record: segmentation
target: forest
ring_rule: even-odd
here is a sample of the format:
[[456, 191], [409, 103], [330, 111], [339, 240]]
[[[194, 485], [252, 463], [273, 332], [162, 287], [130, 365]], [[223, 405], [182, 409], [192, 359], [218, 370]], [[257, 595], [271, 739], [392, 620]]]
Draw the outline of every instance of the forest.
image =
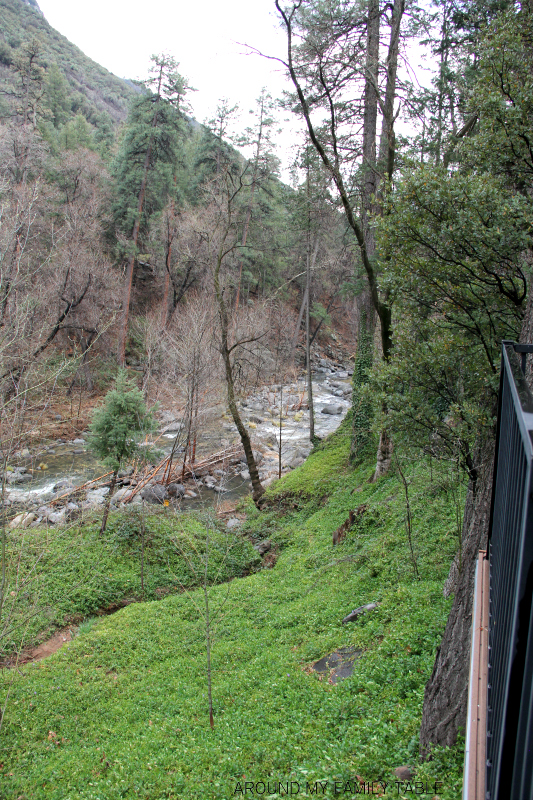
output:
[[[280, 99], [258, 86], [256, 106], [246, 115], [222, 97], [210, 120], [195, 119], [193, 88], [172, 55], [154, 55], [145, 82], [121, 81], [93, 62], [49, 26], [34, 2], [0, 0], [0, 444], [2, 460], [2, 539], [0, 595], [0, 798], [229, 798], [240, 794], [354, 796], [366, 782], [381, 781], [381, 796], [460, 797], [475, 557], [486, 542], [492, 482], [501, 341], [532, 342], [533, 6], [504, 0], [437, 0], [422, 6], [402, 0], [274, 0], [272, 7], [287, 47], [279, 62], [292, 86]], [[14, 487], [49, 470], [45, 460], [63, 441], [86, 443], [105, 491], [91, 508], [68, 482], [43, 503]], [[238, 502], [187, 511], [184, 499], [220, 482], [236, 447], [245, 487]], [[319, 374], [337, 398], [351, 405], [335, 434], [317, 433]], [[287, 114], [299, 119], [302, 133], [289, 172], [282, 169], [277, 136]], [[351, 667], [343, 682], [316, 666], [329, 650]], [[289, 452], [287, 429], [304, 424], [308, 448]], [[41, 662], [34, 651], [59, 634], [67, 644]], [[416, 76], [410, 61], [415, 51], [424, 50], [428, 74]], [[169, 453], [157, 452], [165, 430], [179, 431]], [[274, 432], [266, 445], [258, 433], [269, 413]], [[200, 440], [207, 429], [217, 431], [210, 454]], [[204, 461], [216, 449], [226, 454], [224, 463]]]

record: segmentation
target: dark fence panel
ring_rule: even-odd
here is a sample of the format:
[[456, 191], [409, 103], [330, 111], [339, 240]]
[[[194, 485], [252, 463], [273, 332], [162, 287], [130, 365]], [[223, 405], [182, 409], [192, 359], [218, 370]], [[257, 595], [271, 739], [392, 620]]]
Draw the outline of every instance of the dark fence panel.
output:
[[533, 351], [533, 347], [504, 341], [503, 345], [491, 525], [489, 536], [490, 586], [487, 763], [487, 799], [492, 800], [533, 800], [533, 756], [531, 749], [533, 742], [532, 680], [533, 676], [532, 596], [533, 566], [533, 469], [533, 398], [525, 383], [524, 372], [526, 354]]

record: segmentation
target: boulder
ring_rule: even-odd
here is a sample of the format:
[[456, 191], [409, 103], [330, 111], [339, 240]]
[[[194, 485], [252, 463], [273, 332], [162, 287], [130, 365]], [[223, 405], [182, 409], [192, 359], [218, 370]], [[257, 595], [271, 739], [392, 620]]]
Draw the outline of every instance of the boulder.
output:
[[77, 445], [83, 445], [85, 444], [85, 440], [82, 438], [77, 438], [72, 441], [72, 444]]
[[28, 473], [23, 473], [16, 471], [18, 472], [8, 473], [6, 477], [8, 484], [17, 484], [27, 482], [32, 482], [32, 475]]
[[331, 415], [337, 415], [342, 414], [343, 408], [342, 406], [333, 404], [328, 404], [321, 409], [321, 413]]
[[166, 499], [168, 499], [169, 494], [166, 487], [160, 484], [156, 484], [145, 488], [141, 491], [141, 497], [145, 502], [153, 504], [163, 504]]
[[5, 498], [6, 504], [16, 504], [14, 503], [23, 504], [32, 503], [36, 499], [33, 493], [23, 491], [19, 489], [9, 489], [9, 496]]
[[180, 483], [170, 483], [166, 488], [170, 497], [181, 497], [185, 496], [186, 492], [185, 486]]
[[272, 547], [272, 542], [268, 539], [260, 542], [253, 548], [261, 555], [263, 555], [270, 551]]
[[101, 488], [94, 490], [88, 492], [86, 498], [87, 502], [90, 506], [95, 505], [100, 505], [104, 503], [105, 497], [110, 491], [109, 487], [101, 487]]
[[226, 527], [231, 530], [239, 527], [243, 524], [242, 523], [240, 519], [234, 517], [227, 520]]
[[9, 524], [9, 528], [12, 530], [19, 528], [24, 529], [30, 526], [30, 524], [36, 520], [37, 518], [36, 514], [29, 512], [27, 513], [22, 513], [16, 516]]
[[51, 524], [60, 524], [65, 521], [67, 515], [66, 508], [64, 508], [57, 512], [52, 512], [47, 515], [47, 521]]
[[41, 518], [47, 519], [49, 514], [53, 513], [53, 508], [45, 505], [38, 508], [37, 512], [38, 516], [43, 517]]
[[54, 493], [58, 493], [75, 488], [69, 479], [63, 479], [54, 485], [53, 490]]
[[111, 504], [115, 505], [116, 504], [123, 502], [126, 496], [130, 495], [132, 490], [129, 488], [122, 488], [116, 491], [111, 500]]

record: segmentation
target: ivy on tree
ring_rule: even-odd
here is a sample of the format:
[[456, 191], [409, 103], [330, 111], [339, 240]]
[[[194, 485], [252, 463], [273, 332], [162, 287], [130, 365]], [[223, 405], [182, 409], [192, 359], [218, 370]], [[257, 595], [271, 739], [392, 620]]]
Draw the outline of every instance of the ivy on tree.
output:
[[100, 534], [104, 533], [106, 527], [110, 504], [120, 467], [140, 453], [139, 440], [156, 429], [156, 422], [152, 414], [147, 408], [142, 393], [128, 377], [126, 370], [121, 370], [118, 375], [115, 388], [106, 393], [103, 406], [95, 410], [89, 429], [90, 433], [88, 445], [94, 454], [113, 470], [111, 485], [103, 516]]

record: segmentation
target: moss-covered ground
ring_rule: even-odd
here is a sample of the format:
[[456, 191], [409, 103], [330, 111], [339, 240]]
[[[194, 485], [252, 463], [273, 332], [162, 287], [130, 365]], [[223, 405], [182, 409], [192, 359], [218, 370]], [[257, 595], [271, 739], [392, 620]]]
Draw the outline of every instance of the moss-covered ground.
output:
[[[249, 506], [246, 528], [237, 535], [273, 541], [278, 558], [274, 566], [260, 568], [242, 543], [238, 560], [226, 570], [223, 557], [209, 574], [210, 580], [250, 572], [209, 589], [210, 610], [214, 623], [212, 654], [214, 730], [209, 725], [203, 591], [198, 589], [132, 605], [83, 629], [77, 637], [49, 659], [3, 674], [4, 690], [10, 681], [10, 697], [0, 738], [0, 798], [7, 800], [115, 800], [119, 798], [225, 800], [236, 797], [356, 797], [369, 792], [387, 797], [460, 797], [461, 747], [436, 753], [433, 760], [418, 766], [418, 734], [424, 689], [450, 606], [441, 589], [457, 544], [457, 496], [446, 473], [420, 464], [404, 468], [409, 479], [417, 578], [405, 529], [405, 489], [395, 474], [370, 484], [371, 460], [355, 469], [349, 466], [347, 428], [343, 428], [313, 452], [304, 465], [271, 488], [267, 508], [259, 513]], [[351, 677], [334, 686], [311, 670], [311, 663], [343, 645], [364, 650]], [[358, 511], [354, 525], [340, 544], [332, 547], [332, 534], [354, 508]], [[357, 606], [377, 601], [378, 608], [343, 626], [342, 618]], [[412, 782], [399, 783], [392, 770], [405, 764], [417, 770]], [[205, 549], [194, 544], [183, 561], [202, 566]], [[205, 541], [201, 521], [189, 521], [189, 536]], [[138, 549], [130, 569], [132, 581], [138, 581]], [[116, 540], [121, 522], [112, 522], [111, 534]], [[107, 581], [115, 580], [111, 555], [107, 575]], [[79, 581], [77, 591], [82, 598], [85, 582]], [[109, 595], [98, 598], [98, 605], [109, 601]], [[124, 539], [138, 536], [123, 530]]]

